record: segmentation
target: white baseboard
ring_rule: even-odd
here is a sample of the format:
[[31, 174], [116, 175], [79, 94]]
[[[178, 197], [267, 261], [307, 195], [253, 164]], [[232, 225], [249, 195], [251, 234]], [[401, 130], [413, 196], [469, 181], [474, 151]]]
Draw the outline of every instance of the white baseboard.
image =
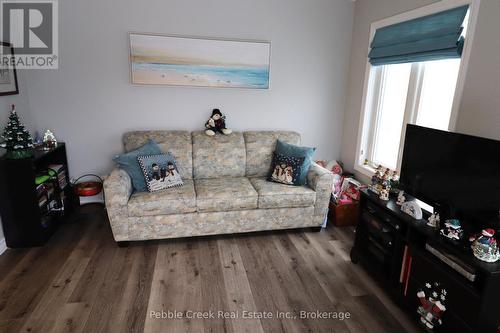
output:
[[5, 238], [1, 238], [3, 239], [0, 239], [0, 255], [7, 250], [7, 248]]

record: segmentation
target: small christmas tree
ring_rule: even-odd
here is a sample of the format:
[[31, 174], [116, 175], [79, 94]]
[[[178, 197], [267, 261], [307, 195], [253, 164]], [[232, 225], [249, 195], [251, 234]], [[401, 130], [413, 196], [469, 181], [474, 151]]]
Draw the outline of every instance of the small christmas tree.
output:
[[6, 149], [7, 151], [6, 157], [12, 159], [18, 159], [30, 157], [33, 155], [33, 147], [34, 147], [32, 138], [30, 134], [20, 122], [19, 118], [15, 110], [15, 105], [12, 105], [12, 109], [10, 114], [8, 123], [3, 133], [2, 137], [5, 141], [2, 143], [0, 143], [0, 147]]

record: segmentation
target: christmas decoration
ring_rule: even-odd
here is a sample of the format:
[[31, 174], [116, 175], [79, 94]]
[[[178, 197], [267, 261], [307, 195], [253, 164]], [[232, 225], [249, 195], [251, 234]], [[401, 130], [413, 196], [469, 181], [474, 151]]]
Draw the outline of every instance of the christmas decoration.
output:
[[56, 138], [52, 131], [48, 130], [44, 133], [43, 142], [44, 150], [49, 150], [56, 147], [58, 143]]
[[445, 226], [444, 228], [440, 230], [440, 234], [445, 237], [452, 240], [456, 240], [458, 241], [462, 239], [464, 235], [464, 232], [461, 226], [461, 224], [459, 220], [455, 219], [450, 219], [445, 221]]
[[406, 198], [404, 194], [404, 191], [399, 191], [396, 204], [400, 206], [404, 204], [406, 202]]
[[388, 201], [389, 199], [389, 191], [387, 189], [384, 189], [380, 190], [379, 198], [384, 201]]
[[500, 256], [498, 244], [497, 240], [493, 237], [496, 232], [492, 229], [486, 229], [481, 231], [480, 235], [473, 236], [469, 239], [472, 243], [471, 247], [473, 251], [474, 256], [480, 260], [487, 262], [495, 262], [499, 260]]
[[439, 228], [440, 220], [440, 215], [437, 213], [433, 213], [428, 219], [427, 225], [434, 228], [438, 229]]
[[15, 109], [15, 105], [12, 105], [12, 109], [10, 114], [8, 123], [4, 130], [2, 137], [5, 141], [0, 144], [0, 148], [4, 148], [7, 150], [6, 157], [10, 159], [18, 159], [27, 158], [33, 156], [33, 150], [34, 146], [32, 140], [32, 138], [30, 134], [20, 122], [19, 118]]
[[442, 324], [442, 316], [446, 308], [444, 304], [448, 292], [436, 281], [434, 284], [426, 283], [425, 288], [416, 293], [420, 301], [420, 305], [417, 310], [417, 311], [420, 316], [420, 322], [427, 332], [432, 332], [435, 327]]
[[214, 136], [217, 132], [224, 134], [224, 135], [228, 135], [232, 133], [232, 129], [226, 128], [226, 124], [225, 121], [226, 117], [223, 115], [219, 109], [213, 109], [212, 115], [207, 121], [205, 124], [205, 133], [210, 136]]
[[409, 215], [418, 220], [422, 218], [422, 214], [423, 216], [422, 210], [418, 204], [417, 201], [405, 201], [401, 206], [401, 211]]
[[399, 184], [399, 176], [396, 171], [392, 170], [388, 168], [384, 168], [383, 166], [379, 165], [375, 167], [372, 163], [365, 159], [365, 165], [369, 166], [375, 169], [374, 174], [371, 179], [371, 184], [369, 187], [370, 190], [380, 195], [382, 190], [386, 190], [392, 194], [396, 194], [400, 191], [398, 190]]

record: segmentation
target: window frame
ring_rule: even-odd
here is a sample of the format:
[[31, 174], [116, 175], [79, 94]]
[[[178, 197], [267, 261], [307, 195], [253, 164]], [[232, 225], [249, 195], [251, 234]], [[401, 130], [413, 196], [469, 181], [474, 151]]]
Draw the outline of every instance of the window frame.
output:
[[[367, 49], [367, 55], [370, 50], [370, 45], [377, 29], [391, 25], [465, 5], [469, 5], [469, 15], [467, 33], [462, 54], [452, 106], [448, 130], [453, 131], [456, 126], [457, 118], [464, 87], [476, 26], [479, 8], [481, 0], [442, 0], [442, 1], [371, 23]], [[372, 66], [367, 56], [364, 80], [362, 102], [358, 131], [358, 135], [354, 165], [356, 171], [368, 177], [373, 176], [375, 170], [369, 165], [364, 164], [366, 159], [370, 160], [373, 153], [377, 113], [379, 101], [380, 91], [383, 73], [383, 66]], [[414, 63], [411, 70], [410, 79], [400, 143], [404, 143], [406, 124], [415, 122], [417, 114], [419, 100], [424, 73], [422, 64]], [[400, 172], [402, 154], [404, 145], [400, 145], [396, 170]]]

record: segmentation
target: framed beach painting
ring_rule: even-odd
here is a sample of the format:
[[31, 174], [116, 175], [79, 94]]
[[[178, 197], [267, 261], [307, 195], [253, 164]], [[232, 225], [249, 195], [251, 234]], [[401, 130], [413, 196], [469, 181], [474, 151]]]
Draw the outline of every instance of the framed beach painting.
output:
[[11, 44], [3, 42], [0, 42], [0, 96], [19, 94], [18, 86], [17, 75], [15, 67], [14, 62], [9, 65], [14, 56], [13, 48]]
[[269, 89], [270, 51], [270, 42], [225, 40], [132, 33], [130, 34], [130, 49], [131, 79], [133, 84], [172, 85], [179, 86], [218, 87]]

